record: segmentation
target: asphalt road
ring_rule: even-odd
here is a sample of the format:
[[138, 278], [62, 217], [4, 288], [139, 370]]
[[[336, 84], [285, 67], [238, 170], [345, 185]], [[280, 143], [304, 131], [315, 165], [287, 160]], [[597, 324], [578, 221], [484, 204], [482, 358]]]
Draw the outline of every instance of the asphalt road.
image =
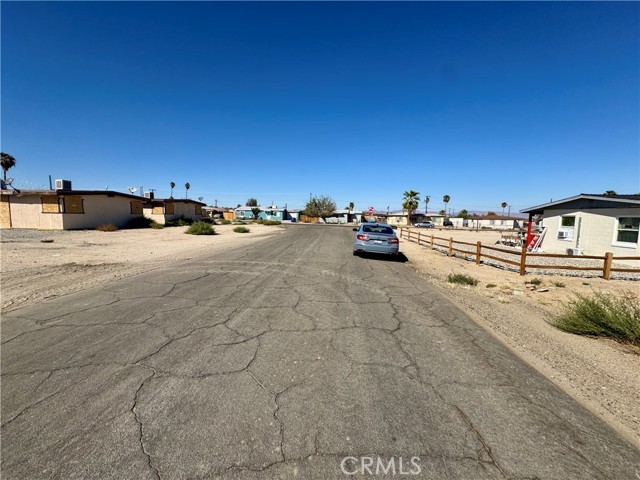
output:
[[202, 252], [189, 261], [12, 312], [2, 318], [1, 467], [3, 479], [72, 478], [92, 479], [299, 478], [354, 478], [344, 474], [358, 471], [363, 478], [480, 478], [640, 479], [640, 452], [515, 356], [411, 271], [407, 263], [351, 256], [352, 231], [342, 226], [289, 226], [286, 233], [222, 255]]

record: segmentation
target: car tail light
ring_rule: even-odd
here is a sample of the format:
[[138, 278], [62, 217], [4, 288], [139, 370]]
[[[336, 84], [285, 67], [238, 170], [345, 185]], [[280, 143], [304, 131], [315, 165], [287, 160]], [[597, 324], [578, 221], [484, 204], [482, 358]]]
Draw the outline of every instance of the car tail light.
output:
[[370, 240], [369, 239], [368, 235], [366, 235], [358, 234], [356, 238], [358, 239], [356, 240], [366, 241]]
[[388, 243], [393, 244], [398, 244], [399, 242], [400, 241], [396, 238], [390, 238], [389, 240], [388, 238]]

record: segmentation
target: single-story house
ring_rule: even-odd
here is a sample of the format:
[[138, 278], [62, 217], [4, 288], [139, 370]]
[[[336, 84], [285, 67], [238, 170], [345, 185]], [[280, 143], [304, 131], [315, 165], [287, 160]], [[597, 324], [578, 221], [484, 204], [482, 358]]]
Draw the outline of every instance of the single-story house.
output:
[[[622, 195], [580, 194], [572, 197], [535, 206], [520, 211], [529, 214], [530, 221], [534, 215], [541, 215], [544, 234], [542, 248], [545, 253], [580, 254], [601, 256], [611, 251], [615, 256], [640, 256], [639, 238], [640, 216], [640, 195]], [[529, 231], [528, 238], [532, 237]]]
[[262, 209], [258, 216], [258, 220], [264, 220], [283, 221], [290, 220], [290, 217], [288, 213], [287, 208], [278, 208], [276, 205], [271, 207], [266, 207]]
[[241, 206], [234, 209], [236, 219], [241, 220], [254, 220], [256, 219], [252, 211], [253, 208], [259, 208], [262, 212], [262, 207]]
[[500, 230], [515, 229], [519, 229], [523, 228], [526, 221], [526, 219], [520, 217], [492, 214], [488, 215], [471, 216], [466, 218], [463, 222], [464, 226], [475, 229], [495, 229]]
[[121, 227], [127, 224], [132, 219], [143, 216], [143, 205], [145, 198], [129, 194], [112, 191], [74, 190], [27, 190], [15, 191], [1, 190], [0, 195], [0, 228], [43, 229], [59, 230], [82, 229], [92, 229], [102, 224], [111, 224]]
[[182, 217], [191, 220], [201, 220], [203, 216], [202, 208], [206, 206], [205, 203], [190, 199], [159, 199], [155, 198], [146, 200], [143, 206], [144, 216], [153, 220], [160, 224], [164, 224], [178, 219]]

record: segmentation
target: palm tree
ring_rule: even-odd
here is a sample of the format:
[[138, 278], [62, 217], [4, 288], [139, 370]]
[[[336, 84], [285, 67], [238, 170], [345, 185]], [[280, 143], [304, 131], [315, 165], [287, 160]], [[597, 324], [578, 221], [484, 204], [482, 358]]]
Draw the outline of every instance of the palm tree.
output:
[[507, 202], [502, 202], [501, 206], [502, 208], [502, 216], [504, 216], [504, 210], [507, 206], [508, 205]]
[[[608, 190], [604, 192], [605, 197], [606, 196], [613, 196], [617, 195], [617, 192], [613, 190]], [[4, 169], [4, 164], [3, 167]], [[4, 159], [3, 160], [4, 162]]]
[[445, 214], [446, 216], [447, 206], [450, 200], [450, 196], [448, 195], [444, 195], [443, 197], [443, 201], [445, 205], [444, 211], [445, 209]]
[[170, 198], [173, 198], [173, 189], [174, 189], [176, 185], [175, 182], [171, 181], [170, 183], [171, 191]]
[[425, 207], [425, 215], [429, 214], [428, 213], [428, 204], [430, 200], [430, 195], [429, 197], [428, 195], [424, 197]]
[[188, 181], [187, 183], [185, 183], [186, 194], [186, 198], [188, 198], [188, 190], [190, 189], [190, 185]]
[[411, 190], [404, 192], [403, 197], [403, 202], [402, 206], [404, 210], [406, 210], [408, 214], [407, 219], [407, 225], [410, 225], [411, 221], [411, 217], [413, 213], [417, 210], [419, 203], [420, 198], [419, 197], [419, 192]]
[[7, 171], [11, 168], [15, 166], [16, 162], [14, 157], [4, 152], [1, 152], [0, 155], [1, 156], [0, 160], [0, 164], [3, 170], [3, 174], [4, 174], [3, 178], [6, 183], [7, 177]]

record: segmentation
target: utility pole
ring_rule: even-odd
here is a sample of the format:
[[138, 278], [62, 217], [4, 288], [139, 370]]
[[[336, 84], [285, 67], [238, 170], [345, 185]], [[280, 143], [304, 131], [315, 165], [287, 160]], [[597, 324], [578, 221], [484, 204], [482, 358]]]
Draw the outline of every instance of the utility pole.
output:
[[428, 195], [424, 197], [425, 207], [425, 216], [429, 215], [428, 214], [428, 204], [430, 200], [430, 196]]
[[508, 206], [508, 215], [510, 218], [510, 210], [511, 206], [509, 204]]

